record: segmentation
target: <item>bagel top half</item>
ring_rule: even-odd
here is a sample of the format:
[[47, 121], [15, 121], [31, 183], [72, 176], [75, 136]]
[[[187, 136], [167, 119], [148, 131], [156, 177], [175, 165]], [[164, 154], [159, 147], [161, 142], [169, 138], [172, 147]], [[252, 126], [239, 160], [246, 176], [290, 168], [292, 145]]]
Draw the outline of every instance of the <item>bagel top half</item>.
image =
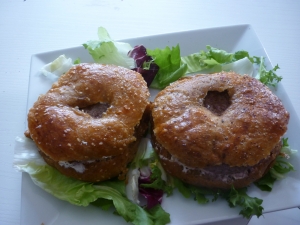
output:
[[260, 82], [252, 77], [239, 75], [232, 72], [223, 72], [215, 74], [186, 77], [173, 83], [158, 94], [155, 99], [152, 107], [153, 133], [156, 142], [173, 157], [179, 162], [187, 166], [195, 168], [203, 168], [218, 165], [226, 165], [230, 167], [241, 167], [254, 166], [264, 159], [269, 157], [272, 151], [278, 144], [281, 138], [286, 131], [289, 119], [289, 114], [278, 97], [272, 93], [270, 89]]
[[[139, 124], [148, 105], [149, 91], [143, 77], [138, 73], [125, 68], [111, 65], [104, 65], [93, 63], [82, 63], [74, 66], [54, 83], [49, 91], [45, 94], [40, 96], [28, 113], [28, 129], [31, 137], [41, 152], [54, 161], [79, 161], [96, 160], [105, 157], [110, 157], [128, 154], [130, 144], [136, 141], [135, 133], [135, 129]], [[107, 107], [99, 118], [85, 111], [90, 111], [90, 107], [99, 103]]]

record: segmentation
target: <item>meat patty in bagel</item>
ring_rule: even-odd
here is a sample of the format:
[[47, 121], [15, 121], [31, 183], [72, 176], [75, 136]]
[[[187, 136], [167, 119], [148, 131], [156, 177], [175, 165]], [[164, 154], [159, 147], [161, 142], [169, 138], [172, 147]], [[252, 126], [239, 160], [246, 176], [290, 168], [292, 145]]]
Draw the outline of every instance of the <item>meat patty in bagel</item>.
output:
[[262, 177], [270, 168], [274, 160], [281, 150], [281, 139], [287, 129], [289, 115], [279, 98], [272, 93], [270, 89], [254, 78], [247, 76], [242, 76], [229, 71], [221, 73], [186, 77], [175, 82], [160, 92], [156, 97], [152, 105], [152, 144], [158, 154], [163, 167], [169, 174], [193, 185], [214, 188], [228, 189], [232, 187], [239, 188], [245, 187]]
[[134, 158], [141, 138], [147, 130], [150, 112], [148, 99], [150, 94], [146, 83], [140, 74], [131, 70], [121, 67], [110, 65], [103, 65], [94, 63], [90, 64], [85, 63], [76, 65], [58, 79], [47, 93], [40, 96], [28, 113], [28, 130], [24, 133], [34, 141], [45, 161], [65, 175], [85, 181], [94, 182], [106, 180], [126, 173], [127, 164]]

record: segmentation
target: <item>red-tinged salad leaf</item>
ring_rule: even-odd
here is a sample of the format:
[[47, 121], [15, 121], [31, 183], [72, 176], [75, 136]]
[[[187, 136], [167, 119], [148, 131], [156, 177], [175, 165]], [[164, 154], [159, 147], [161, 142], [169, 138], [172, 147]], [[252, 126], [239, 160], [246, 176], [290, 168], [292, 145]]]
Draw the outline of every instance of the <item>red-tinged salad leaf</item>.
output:
[[148, 187], [144, 187], [143, 185], [151, 184], [151, 180], [150, 177], [146, 177], [140, 176], [139, 181], [139, 193], [147, 200], [147, 204], [146, 208], [149, 209], [153, 208], [153, 207], [162, 203], [162, 200], [164, 192], [163, 190], [159, 189], [152, 188]]
[[149, 173], [145, 173], [141, 172], [139, 180], [139, 192], [146, 198], [147, 202], [147, 208], [149, 209], [159, 204], [161, 204], [164, 193], [166, 193], [168, 197], [169, 196], [171, 195], [173, 191], [173, 187], [171, 186], [162, 178], [163, 176], [162, 168], [158, 160], [154, 157], [155, 161], [154, 162], [150, 164], [151, 172]]
[[167, 193], [168, 197], [170, 195], [173, 189], [170, 185], [166, 183], [166, 174], [158, 160], [157, 156], [153, 150], [151, 143], [149, 139], [145, 138], [141, 142], [137, 153], [135, 157], [130, 166], [129, 172], [127, 173], [127, 177], [126, 194], [129, 199], [139, 205], [141, 202], [139, 197], [143, 196], [146, 201], [146, 206], [147, 210], [157, 206], [161, 204], [164, 193]]
[[[149, 178], [144, 177], [144, 184], [141, 184], [142, 187], [152, 188], [154, 189], [161, 190], [169, 196], [172, 194], [173, 190], [173, 185], [167, 182], [167, 178], [165, 176], [165, 172], [162, 167], [158, 159], [156, 154], [153, 151], [153, 156], [154, 160], [150, 165], [151, 172]], [[149, 180], [146, 182], [145, 178]]]
[[163, 49], [161, 49], [157, 48], [153, 50], [147, 49], [147, 54], [151, 56], [156, 64], [158, 65], [159, 69], [159, 70], [153, 81], [150, 86], [150, 87], [158, 89], [162, 89], [169, 85], [171, 83], [177, 80], [183, 76], [184, 76], [187, 70], [187, 66], [186, 64], [181, 62], [180, 49], [179, 45], [176, 46], [171, 48], [167, 46]]
[[149, 87], [153, 80], [159, 69], [158, 65], [155, 63], [154, 62], [152, 57], [147, 54], [146, 48], [142, 45], [137, 45], [139, 46], [135, 46], [130, 52], [129, 50], [128, 56], [134, 59], [135, 61], [136, 67], [132, 69], [132, 70], [136, 71], [141, 74], [147, 83], [148, 88]]

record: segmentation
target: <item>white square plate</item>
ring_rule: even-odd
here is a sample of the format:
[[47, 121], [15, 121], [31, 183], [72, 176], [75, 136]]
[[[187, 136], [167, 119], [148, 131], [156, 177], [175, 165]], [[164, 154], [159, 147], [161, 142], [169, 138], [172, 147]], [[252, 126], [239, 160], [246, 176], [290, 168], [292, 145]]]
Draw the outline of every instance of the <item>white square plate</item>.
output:
[[[246, 50], [252, 55], [266, 57], [267, 66], [272, 66], [263, 47], [256, 35], [253, 29], [250, 25], [237, 25], [232, 26], [197, 30], [122, 40], [129, 43], [133, 46], [141, 44], [151, 49], [158, 48], [170, 47], [179, 44], [181, 49], [181, 54], [184, 55], [197, 52], [209, 45], [231, 52], [239, 50]], [[30, 178], [27, 174], [23, 174], [22, 183], [21, 224], [43, 224], [51, 225], [58, 224], [70, 224], [74, 225], [78, 224], [127, 224], [121, 217], [113, 215], [112, 211], [107, 212], [93, 206], [85, 207], [78, 207], [57, 199], [33, 184]], [[233, 219], [239, 219], [239, 208], [230, 208], [224, 200], [220, 199], [215, 202], [211, 202], [205, 205], [200, 205], [191, 199], [186, 199], [176, 192], [172, 197], [164, 198], [162, 206], [171, 216], [171, 224], [204, 224], [214, 222], [224, 222]], [[268, 212], [300, 206], [300, 156], [298, 153], [291, 161], [295, 167], [296, 172], [292, 172], [284, 179], [276, 182], [272, 192], [270, 193], [261, 191], [254, 186], [249, 187], [248, 195], [263, 199], [264, 212]], [[46, 77], [40, 75], [40, 70], [42, 66], [52, 61], [60, 55], [63, 54], [73, 59], [80, 58], [82, 62], [92, 62], [93, 60], [84, 48], [78, 47], [32, 55], [28, 96], [27, 113], [29, 109], [37, 99], [40, 94], [44, 93], [50, 88], [53, 81]], [[300, 149], [300, 140], [298, 136], [300, 128], [300, 123], [285, 91], [282, 85], [279, 83], [276, 93], [283, 102], [291, 116], [289, 124], [288, 131], [286, 135], [289, 139], [289, 144], [295, 149]]]

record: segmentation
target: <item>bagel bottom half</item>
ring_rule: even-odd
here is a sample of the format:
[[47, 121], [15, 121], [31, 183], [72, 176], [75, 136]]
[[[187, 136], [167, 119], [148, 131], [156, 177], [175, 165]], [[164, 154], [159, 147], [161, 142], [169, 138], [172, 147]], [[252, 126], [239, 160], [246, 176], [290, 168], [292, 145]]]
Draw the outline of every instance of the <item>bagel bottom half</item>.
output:
[[262, 177], [271, 168], [277, 155], [279, 154], [281, 147], [281, 142], [279, 142], [271, 152], [269, 157], [263, 159], [258, 163], [256, 165], [252, 166], [231, 167], [225, 164], [218, 165], [214, 166], [210, 166], [203, 168], [196, 168], [190, 167], [181, 162], [177, 158], [173, 156], [159, 143], [157, 141], [154, 135], [152, 135], [151, 142], [157, 153], [159, 155], [160, 161], [165, 171], [172, 176], [177, 178], [181, 180], [186, 183], [201, 187], [204, 187], [216, 189], [230, 189], [232, 186], [236, 188], [242, 188], [248, 186]]
[[[48, 165], [52, 166], [64, 175], [69, 177], [88, 182], [98, 182], [110, 179], [116, 177], [121, 180], [125, 179], [127, 171], [127, 166], [134, 158], [139, 146], [141, 140], [148, 128], [148, 124], [150, 115], [150, 111], [149, 107], [147, 107], [139, 124], [135, 127], [135, 131], [134, 135], [137, 141], [132, 142], [127, 148], [126, 154], [121, 154], [116, 156], [112, 156], [104, 157], [94, 160], [78, 161], [56, 161], [51, 158], [41, 151], [39, 150], [40, 154]], [[25, 132], [25, 136], [30, 137], [28, 132]]]

